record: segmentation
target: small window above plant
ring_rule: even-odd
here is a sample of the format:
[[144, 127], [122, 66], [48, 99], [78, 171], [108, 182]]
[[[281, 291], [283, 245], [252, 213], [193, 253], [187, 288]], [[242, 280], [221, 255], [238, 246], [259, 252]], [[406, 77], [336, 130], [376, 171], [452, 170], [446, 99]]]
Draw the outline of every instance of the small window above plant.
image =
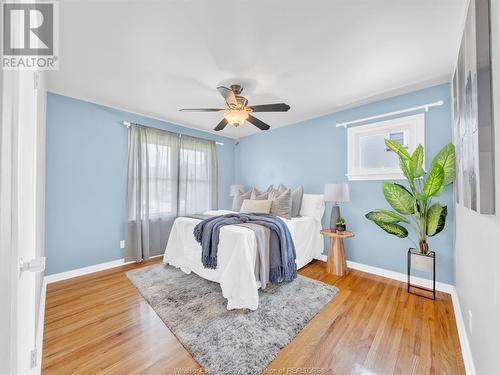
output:
[[403, 179], [404, 177], [399, 168], [399, 158], [393, 151], [386, 147], [384, 140], [389, 139], [397, 142], [410, 152], [414, 150], [418, 144], [424, 144], [425, 139], [424, 130], [424, 114], [418, 114], [356, 127], [348, 128], [348, 170], [347, 175], [350, 180], [370, 180], [393, 179]]

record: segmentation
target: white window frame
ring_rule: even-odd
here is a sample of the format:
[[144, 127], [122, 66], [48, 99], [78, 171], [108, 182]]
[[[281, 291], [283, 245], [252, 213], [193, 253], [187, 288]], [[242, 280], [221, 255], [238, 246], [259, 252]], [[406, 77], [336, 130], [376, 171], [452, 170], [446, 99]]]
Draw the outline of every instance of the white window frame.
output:
[[366, 169], [360, 168], [359, 163], [360, 157], [359, 140], [361, 136], [371, 135], [386, 134], [402, 131], [408, 131], [408, 150], [411, 154], [420, 143], [425, 149], [425, 113], [408, 116], [382, 121], [361, 126], [353, 127], [347, 129], [348, 144], [347, 173], [348, 180], [380, 180], [384, 179], [401, 180], [405, 178], [399, 167], [389, 168], [376, 168]]

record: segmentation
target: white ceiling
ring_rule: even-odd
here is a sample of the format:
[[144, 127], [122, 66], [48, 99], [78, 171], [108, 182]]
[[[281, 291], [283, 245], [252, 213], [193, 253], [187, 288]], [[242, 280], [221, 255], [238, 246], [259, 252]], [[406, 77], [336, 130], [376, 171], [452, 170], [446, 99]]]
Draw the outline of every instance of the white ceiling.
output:
[[[292, 107], [287, 113], [266, 113], [255, 115], [275, 128], [291, 124], [361, 103], [449, 80], [456, 59], [465, 10], [466, 0], [311, 0], [237, 1], [173, 0], [169, 1], [60, 1], [60, 70], [49, 73], [49, 91], [162, 119], [190, 127], [210, 131], [222, 118], [222, 113], [185, 113], [177, 110], [184, 107], [220, 107], [224, 101], [215, 88], [220, 84], [242, 83], [250, 104], [263, 104], [284, 101]], [[229, 126], [219, 134], [235, 138], [257, 133], [258, 129], [247, 123], [238, 129]]]

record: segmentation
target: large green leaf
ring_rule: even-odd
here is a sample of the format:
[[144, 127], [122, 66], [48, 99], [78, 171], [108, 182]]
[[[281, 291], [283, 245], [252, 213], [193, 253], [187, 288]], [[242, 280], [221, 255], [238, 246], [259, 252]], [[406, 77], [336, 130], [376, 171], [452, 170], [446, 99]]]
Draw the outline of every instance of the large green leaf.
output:
[[422, 198], [425, 199], [431, 196], [438, 195], [441, 191], [443, 185], [444, 175], [444, 171], [442, 166], [438, 164], [433, 164], [432, 168], [425, 182], [423, 191]]
[[406, 188], [401, 185], [395, 183], [383, 182], [383, 191], [385, 198], [390, 205], [395, 210], [399, 213], [404, 214], [413, 214], [415, 205], [415, 198]]
[[388, 223], [380, 222], [375, 221], [375, 225], [376, 224], [381, 228], [388, 233], [396, 236], [402, 238], [408, 237], [408, 233], [407, 229], [400, 225], [392, 223]]
[[386, 146], [397, 154], [403, 159], [409, 160], [411, 157], [407, 149], [398, 142], [393, 140], [386, 139], [384, 140], [386, 145]]
[[409, 220], [403, 216], [395, 212], [387, 210], [379, 209], [380, 210], [368, 212], [365, 216], [366, 218], [373, 221], [387, 223], [397, 223], [402, 222], [409, 223]]
[[415, 178], [422, 177], [425, 173], [425, 172], [423, 168], [424, 150], [420, 143], [411, 156], [410, 165], [410, 169], [412, 173], [412, 174]]
[[427, 214], [426, 231], [428, 236], [433, 236], [437, 234], [443, 230], [445, 226], [446, 219], [447, 213], [447, 206], [442, 206], [438, 203], [435, 203], [428, 209]]
[[441, 149], [439, 153], [435, 157], [432, 164], [437, 164], [441, 165], [444, 171], [444, 176], [443, 185], [447, 185], [452, 183], [455, 179], [456, 169], [455, 165], [456, 161], [455, 156], [455, 147], [451, 142]]
[[403, 173], [406, 178], [411, 189], [414, 195], [415, 193], [416, 195], [416, 189], [414, 181], [414, 177], [410, 169], [410, 162], [400, 158], [400, 167]]

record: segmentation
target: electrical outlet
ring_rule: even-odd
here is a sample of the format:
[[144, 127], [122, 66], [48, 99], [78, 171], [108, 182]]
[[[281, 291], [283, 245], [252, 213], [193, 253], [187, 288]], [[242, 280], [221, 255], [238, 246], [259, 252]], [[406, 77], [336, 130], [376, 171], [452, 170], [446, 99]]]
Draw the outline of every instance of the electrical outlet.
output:
[[471, 310], [469, 310], [468, 313], [468, 321], [469, 331], [471, 335], [472, 333], [473, 321], [473, 315]]
[[120, 243], [120, 248], [123, 249], [125, 248], [125, 240], [121, 240]]

